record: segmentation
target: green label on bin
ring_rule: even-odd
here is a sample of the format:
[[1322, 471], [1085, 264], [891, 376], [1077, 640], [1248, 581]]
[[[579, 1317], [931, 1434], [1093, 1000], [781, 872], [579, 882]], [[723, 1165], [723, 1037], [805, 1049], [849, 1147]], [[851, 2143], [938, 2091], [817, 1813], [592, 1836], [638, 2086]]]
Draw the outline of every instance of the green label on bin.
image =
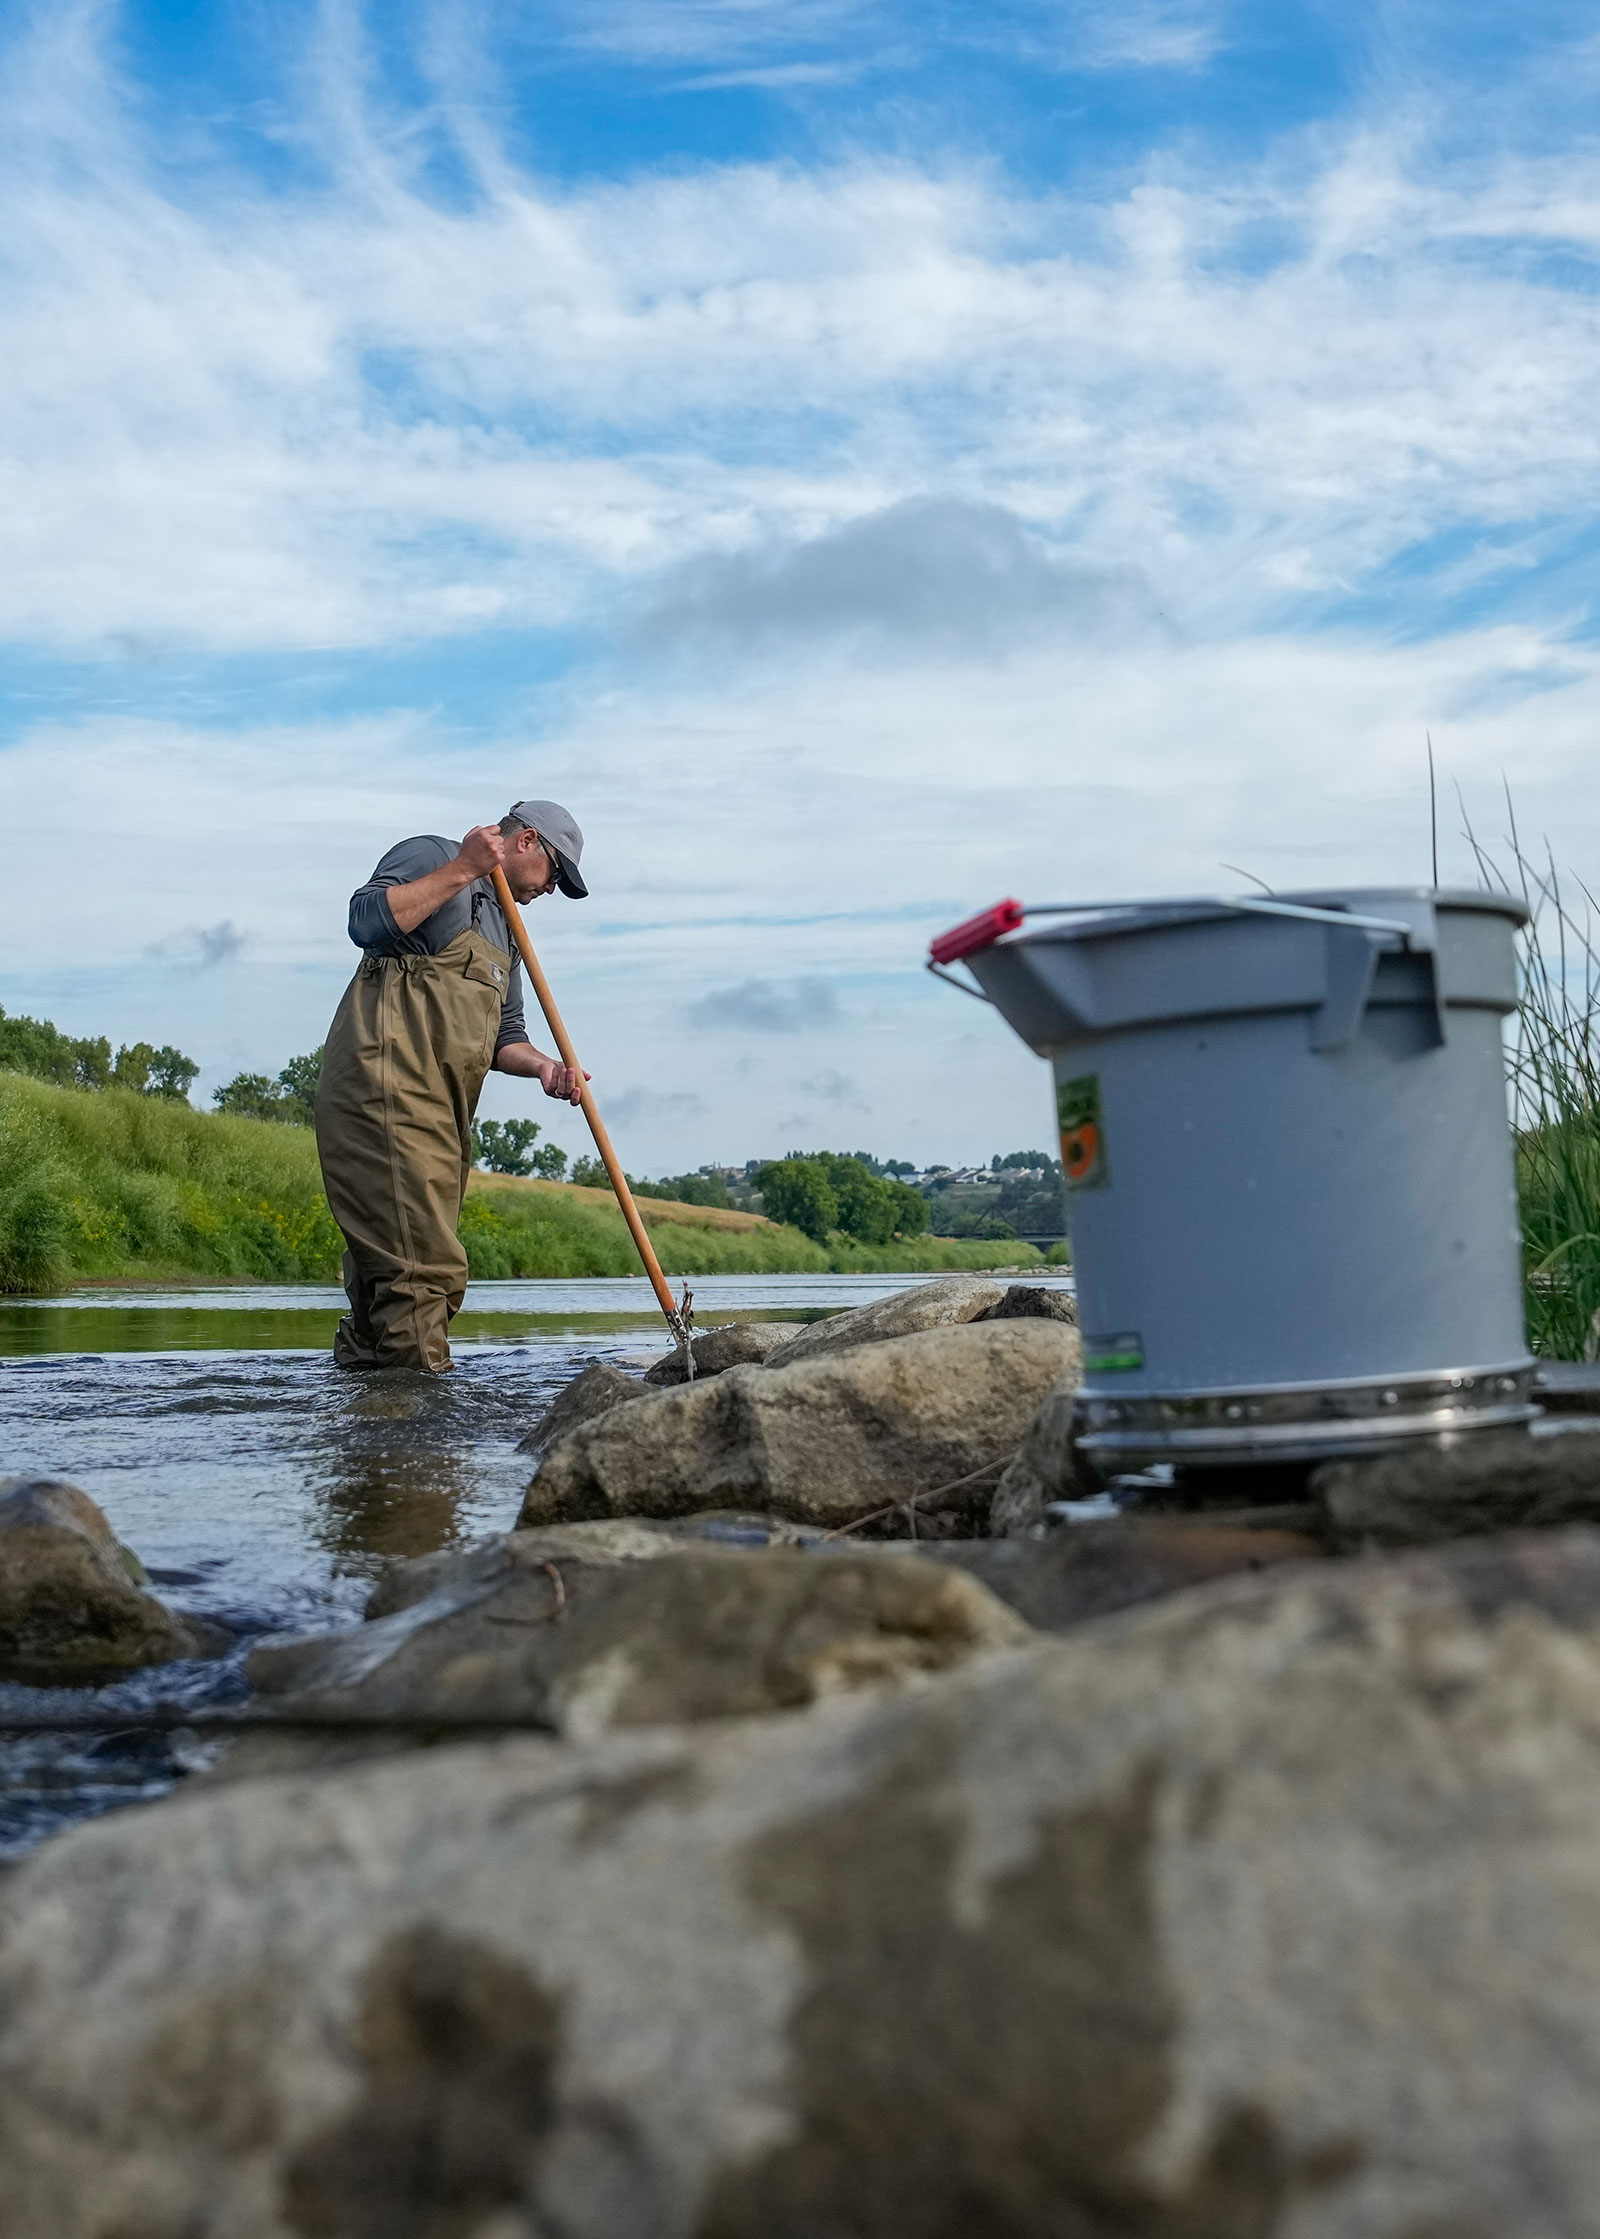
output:
[[1098, 1076], [1089, 1075], [1060, 1084], [1057, 1094], [1062, 1166], [1067, 1188], [1074, 1191], [1108, 1186], [1109, 1176]]
[[1099, 1372], [1137, 1371], [1144, 1367], [1142, 1337], [1138, 1331], [1086, 1335], [1084, 1341], [1084, 1363], [1086, 1371]]

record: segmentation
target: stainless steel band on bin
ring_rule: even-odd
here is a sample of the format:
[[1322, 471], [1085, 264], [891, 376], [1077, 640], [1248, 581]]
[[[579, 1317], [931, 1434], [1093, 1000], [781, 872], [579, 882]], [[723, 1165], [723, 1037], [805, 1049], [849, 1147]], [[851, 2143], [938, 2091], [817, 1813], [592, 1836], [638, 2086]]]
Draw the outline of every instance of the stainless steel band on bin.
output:
[[[1533, 1366], [1525, 1341], [1512, 1141], [1506, 1102], [1501, 1019], [1516, 1006], [1515, 932], [1527, 915], [1518, 901], [1490, 894], [1399, 888], [1028, 912], [1011, 903], [947, 937], [943, 959], [961, 956], [987, 997], [1054, 1070], [1085, 1353], [1080, 1446], [1107, 1466], [1310, 1459], [1529, 1420]], [[1024, 914], [1061, 920], [1013, 932]]]

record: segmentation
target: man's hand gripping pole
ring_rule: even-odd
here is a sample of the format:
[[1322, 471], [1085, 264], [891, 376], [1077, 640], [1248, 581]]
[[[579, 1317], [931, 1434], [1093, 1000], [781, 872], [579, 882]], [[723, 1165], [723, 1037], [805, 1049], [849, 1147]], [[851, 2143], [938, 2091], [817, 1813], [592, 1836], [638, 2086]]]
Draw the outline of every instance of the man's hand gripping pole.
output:
[[693, 1380], [692, 1323], [692, 1292], [685, 1280], [681, 1301], [675, 1301], [634, 1201], [632, 1193], [598, 1110], [502, 869], [496, 865], [491, 874], [493, 886], [561, 1060], [582, 1083], [581, 1108], [660, 1307], [683, 1358], [686, 1380]]

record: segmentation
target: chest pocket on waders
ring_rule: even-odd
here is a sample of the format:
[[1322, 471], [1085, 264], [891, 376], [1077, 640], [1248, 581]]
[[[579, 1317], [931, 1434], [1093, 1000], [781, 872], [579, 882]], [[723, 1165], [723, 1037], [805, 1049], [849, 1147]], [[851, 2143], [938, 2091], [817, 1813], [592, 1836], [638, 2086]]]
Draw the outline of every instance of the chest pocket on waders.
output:
[[483, 1068], [488, 1069], [499, 1029], [503, 1006], [509, 990], [510, 960], [506, 954], [490, 945], [486, 937], [474, 931], [462, 967], [462, 976], [471, 986], [484, 988], [485, 1026], [481, 1057]]

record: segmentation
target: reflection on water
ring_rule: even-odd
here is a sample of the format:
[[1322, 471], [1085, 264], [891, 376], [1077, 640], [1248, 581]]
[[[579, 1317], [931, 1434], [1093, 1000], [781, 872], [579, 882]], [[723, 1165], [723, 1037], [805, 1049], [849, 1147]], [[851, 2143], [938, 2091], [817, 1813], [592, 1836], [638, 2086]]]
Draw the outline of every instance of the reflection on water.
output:
[[[338, 1373], [326, 1354], [343, 1293], [314, 1287], [77, 1295], [0, 1304], [0, 1474], [63, 1476], [91, 1493], [172, 1606], [228, 1624], [240, 1645], [222, 1661], [163, 1667], [94, 1693], [0, 1685], [0, 1858], [94, 1812], [163, 1793], [180, 1771], [168, 1739], [131, 1732], [5, 1739], [4, 1713], [87, 1705], [120, 1711], [157, 1702], [199, 1708], [241, 1696], [243, 1652], [262, 1632], [354, 1621], [381, 1562], [474, 1541], [513, 1524], [530, 1466], [514, 1445], [569, 1376], [597, 1356], [641, 1367], [666, 1348], [647, 1283], [610, 1280], [472, 1285], [458, 1328], [457, 1368], [444, 1378]], [[808, 1318], [907, 1286], [907, 1277], [707, 1277], [695, 1285], [697, 1319]]]
[[615, 1340], [521, 1351], [478, 1347], [449, 1378], [341, 1375], [321, 1353], [35, 1356], [0, 1362], [0, 1472], [63, 1476], [82, 1486], [102, 1505], [119, 1536], [143, 1557], [163, 1600], [230, 1626], [240, 1644], [226, 1660], [161, 1667], [97, 1692], [0, 1686], [0, 1858], [94, 1812], [163, 1794], [180, 1772], [172, 1738], [126, 1729], [91, 1735], [5, 1737], [4, 1716], [81, 1707], [130, 1711], [159, 1702], [202, 1710], [245, 1692], [239, 1667], [249, 1642], [264, 1632], [354, 1620], [382, 1560], [460, 1544], [510, 1526], [530, 1467], [514, 1443], [582, 1358], [629, 1351]]

